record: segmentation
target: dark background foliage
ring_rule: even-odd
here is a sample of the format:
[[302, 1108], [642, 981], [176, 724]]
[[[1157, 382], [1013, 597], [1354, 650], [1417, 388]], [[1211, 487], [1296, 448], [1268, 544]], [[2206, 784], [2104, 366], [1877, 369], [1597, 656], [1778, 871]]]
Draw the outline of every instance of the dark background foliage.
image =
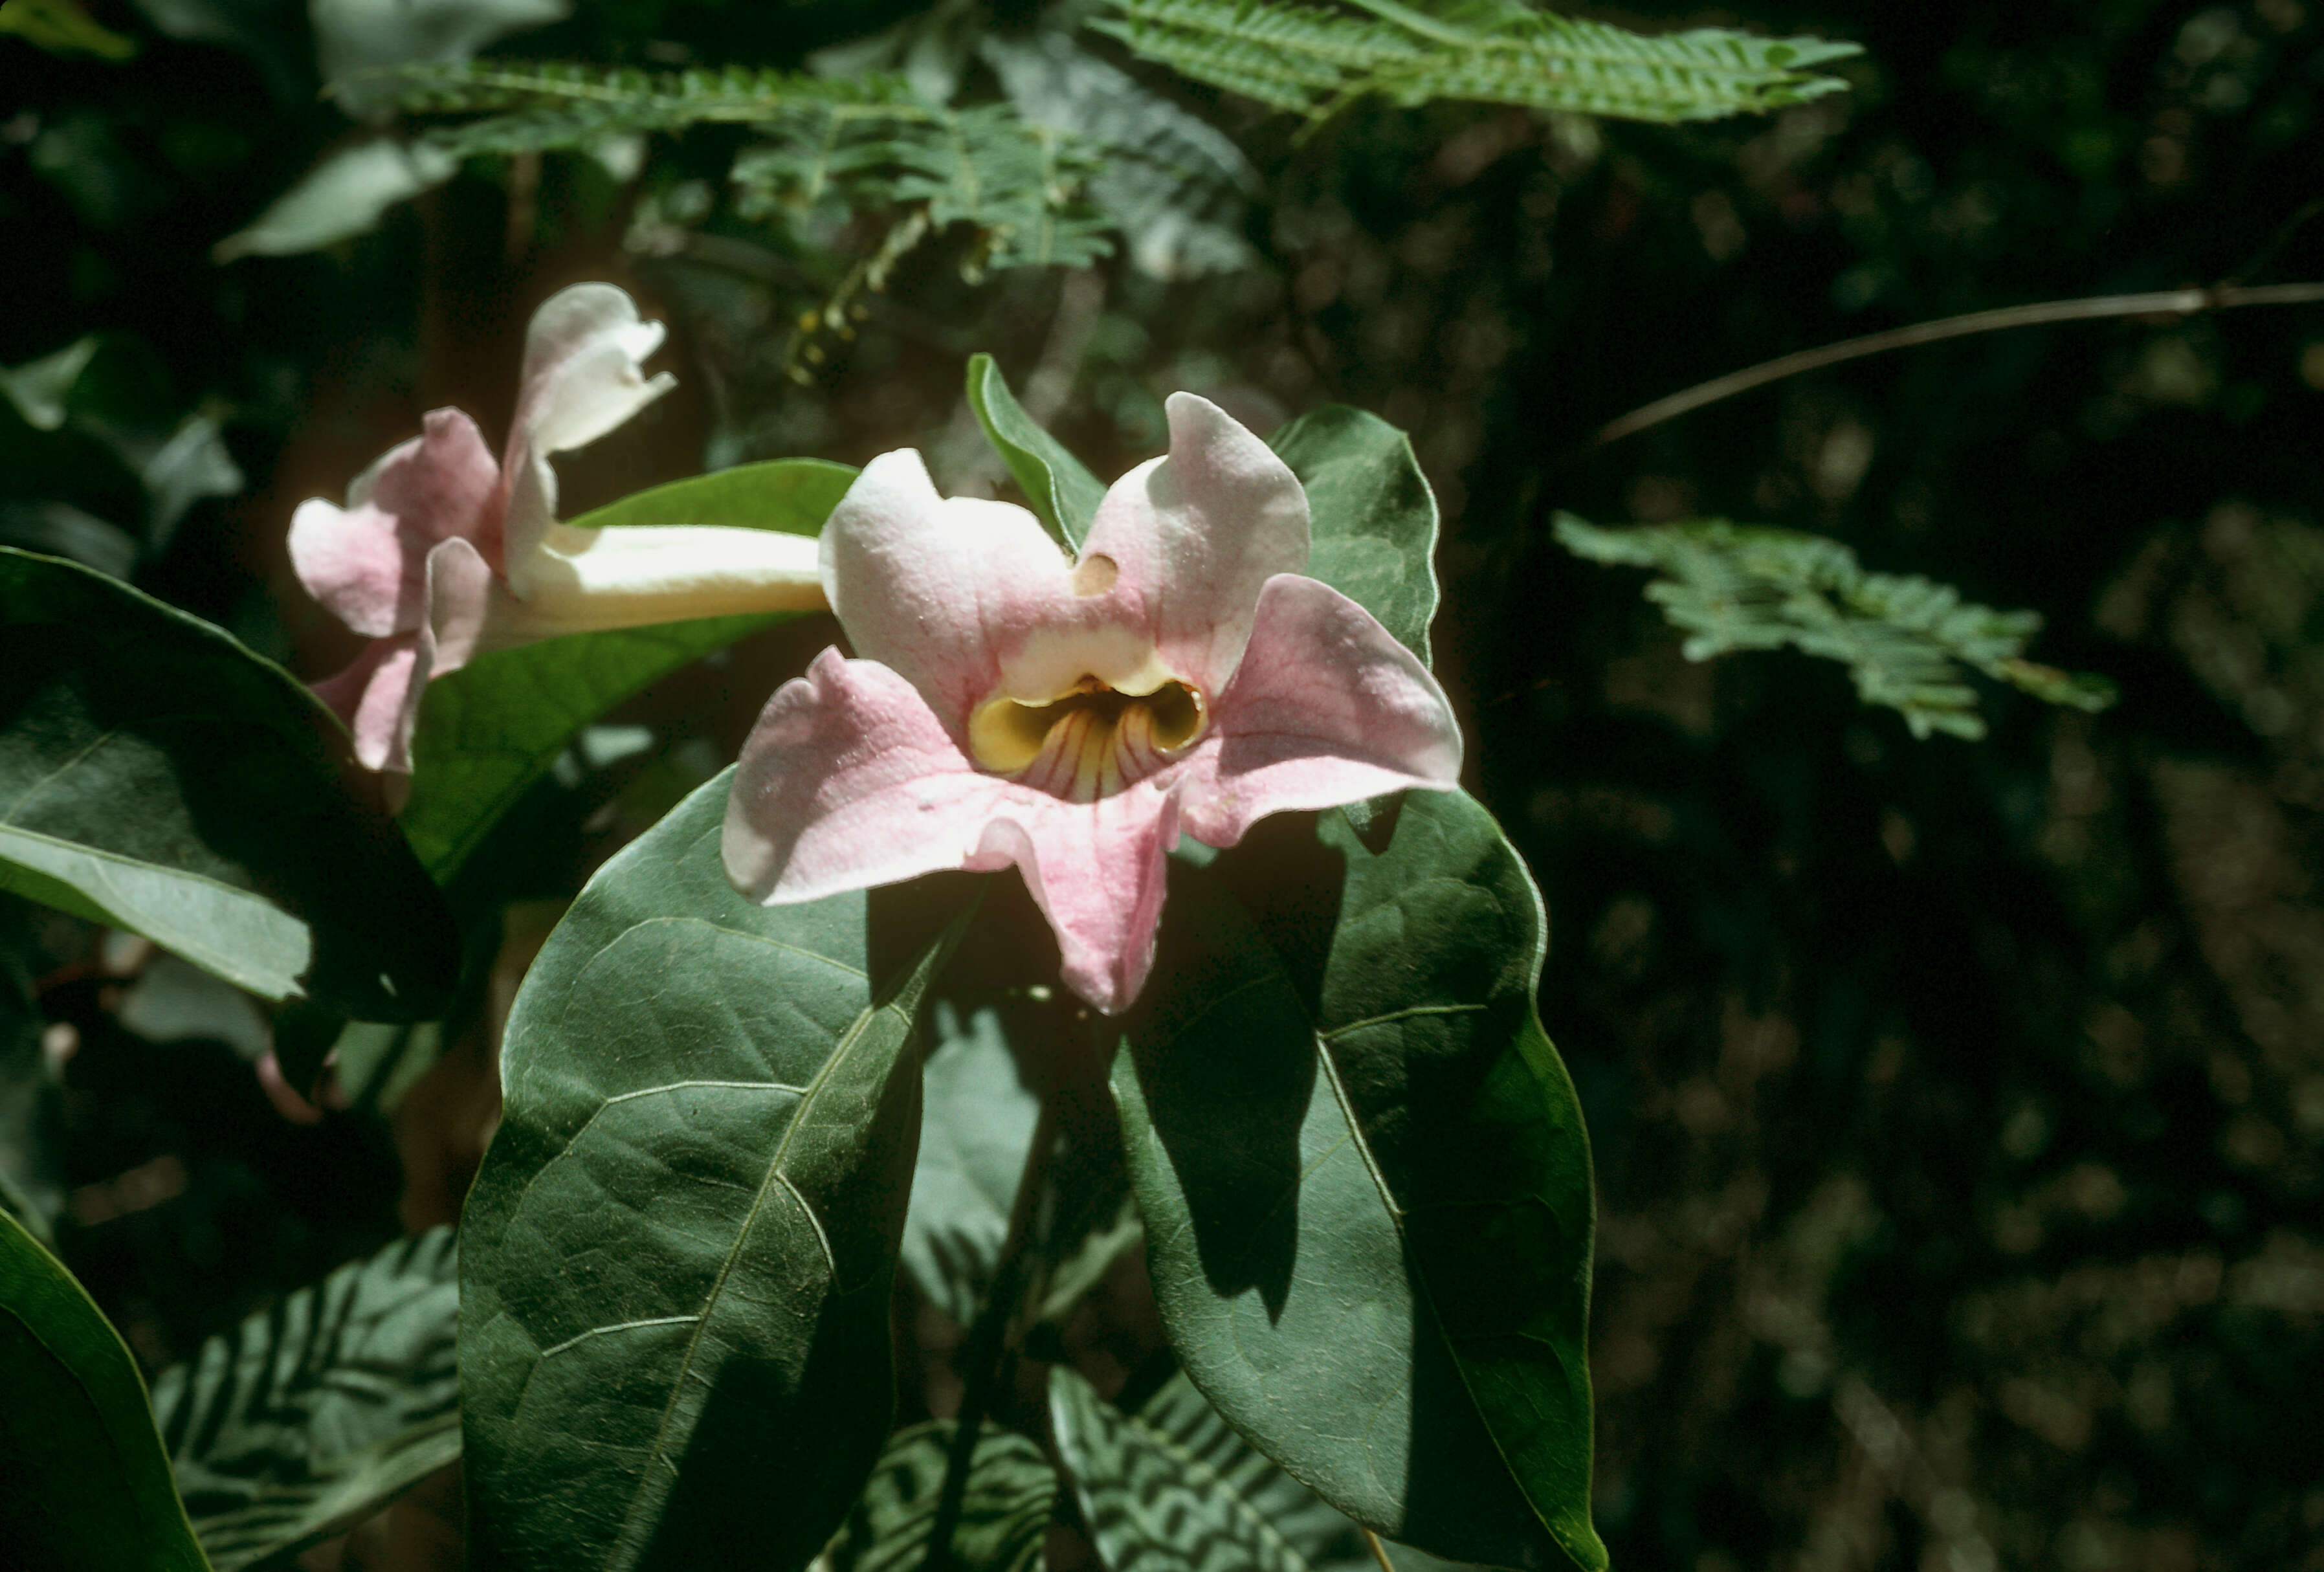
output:
[[[1438, 662], [1472, 737], [1472, 781], [1536, 869], [1554, 934], [1540, 1010], [1582, 1089], [1602, 1194], [1593, 1361], [1601, 1410], [1597, 1512], [1618, 1566], [1639, 1568], [2324, 1568], [2324, 1446], [2309, 1413], [2324, 1375], [2324, 900], [2317, 853], [2324, 767], [2324, 310], [2256, 310], [1983, 336], [1868, 360], [1746, 395], [1600, 449], [1591, 431], [1646, 400], [1777, 354], [1958, 311], [2183, 284], [2324, 278], [2324, 12], [2310, 0], [1633, 7], [1609, 19], [1656, 28], [1707, 22], [1860, 40], [1850, 93], [1767, 117], [1668, 130], [1555, 120], [1507, 109], [1358, 106], [1314, 134], [1184, 84], [1169, 90], [1236, 134], [1268, 180], [1247, 228], [1261, 261], [1240, 273], [1163, 283], [1122, 264], [963, 281], [957, 244], [917, 252], [804, 384], [788, 375], [796, 322], [835, 271], [733, 222], [678, 250], [639, 241], [638, 197], [580, 159], [480, 167], [324, 254], [213, 264], [209, 254], [348, 129], [317, 88], [302, 7], [218, 4], [211, 37], [171, 41], [124, 5], [92, 14], [145, 42], [134, 62], [60, 60], [0, 36], [0, 226], [11, 237], [0, 365], [19, 365], [94, 331], [124, 366], [94, 415], [124, 428], [211, 410], [246, 484], [155, 539], [120, 475], [42, 458], [40, 434], [0, 413], [0, 522], [60, 499], [132, 535], [135, 580], [319, 677], [353, 649], [290, 579], [281, 539], [298, 499], [327, 493], [442, 402], [504, 420], [529, 309], [565, 282], [613, 277], [672, 323], [681, 392], [565, 470], [582, 503], [740, 458], [923, 447], [956, 490], [997, 485], [958, 393], [964, 355], [986, 347], [1101, 475], [1158, 446], [1162, 394], [1189, 386], [1263, 428], [1323, 401], [1358, 403], [1411, 430], [1447, 513]], [[143, 1041], [119, 1024], [124, 969], [55, 923], [26, 938], [64, 1087], [65, 1254], [155, 1364], [390, 1233], [399, 1160], [405, 1227], [447, 1220], [491, 1116], [490, 1012], [396, 1114], [281, 1127], [227, 1048]], [[1827, 663], [1785, 654], [1688, 664], [1632, 573], [1581, 564], [1550, 540], [1555, 508], [1609, 522], [1720, 514], [1833, 534], [1879, 570], [1920, 573], [2050, 619], [2036, 657], [2114, 676], [2125, 700], [2094, 717], [1994, 691], [1987, 741], [1915, 741]], [[610, 5], [519, 41], [529, 56], [784, 64], [872, 21], [839, 5]], [[622, 717], [732, 750], [768, 689], [831, 633], [819, 623], [667, 683]], [[627, 833], [620, 801], [544, 787], [524, 895], [556, 894]], [[646, 187], [724, 166], [701, 137], [659, 156]]]

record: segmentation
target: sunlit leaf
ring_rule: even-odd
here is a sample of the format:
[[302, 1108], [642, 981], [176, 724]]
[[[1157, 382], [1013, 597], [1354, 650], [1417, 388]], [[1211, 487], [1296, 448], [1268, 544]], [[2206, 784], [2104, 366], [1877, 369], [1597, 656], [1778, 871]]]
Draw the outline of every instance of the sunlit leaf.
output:
[[375, 1020], [423, 1018], [439, 1006], [457, 965], [449, 911], [391, 826], [355, 807], [321, 742], [333, 722], [300, 684], [217, 628], [78, 565], [0, 547], [0, 885], [93, 920], [137, 932], [228, 982], [274, 1000], [308, 995], [347, 1014]]
[[534, 964], [512, 1015], [503, 1058], [506, 1111], [463, 1217], [460, 1356], [474, 1567], [521, 1568], [692, 1568], [726, 1564], [747, 1543], [756, 1565], [797, 1568], [820, 1549], [856, 1496], [889, 1429], [892, 1387], [889, 1296], [920, 1118], [918, 1020], [932, 975], [965, 920], [925, 941], [886, 944], [861, 892], [774, 909], [753, 905], [728, 884], [719, 848], [732, 772], [710, 782], [598, 872]]
[[1330, 404], [1288, 422], [1270, 437], [1269, 445], [1299, 478], [1309, 497], [1313, 546], [1305, 572], [1358, 601], [1425, 663], [1430, 658], [1428, 630], [1439, 596], [1432, 559], [1437, 533], [1436, 504], [1405, 433], [1366, 411]]
[[[1531, 881], [1488, 814], [1462, 794], [1408, 792], [1382, 850], [1369, 851], [1337, 815], [1316, 819], [1319, 847], [1293, 821], [1204, 870], [1176, 865], [1154, 980], [1130, 1016], [1114, 1081], [1165, 1327], [1187, 1373], [1229, 1420], [1289, 1472], [1368, 1527], [1442, 1556], [1509, 1567], [1605, 1563], [1587, 1513], [1591, 1436], [1584, 1336], [1593, 1218], [1587, 1144], [1571, 1086], [1533, 1011], [1544, 925]], [[1338, 887], [1336, 920], [1314, 894]]]
[[1075, 550], [1087, 532], [1106, 488], [1074, 456], [1033, 421], [1019, 405], [990, 355], [973, 355], [967, 371], [967, 399], [978, 421], [1044, 525]]

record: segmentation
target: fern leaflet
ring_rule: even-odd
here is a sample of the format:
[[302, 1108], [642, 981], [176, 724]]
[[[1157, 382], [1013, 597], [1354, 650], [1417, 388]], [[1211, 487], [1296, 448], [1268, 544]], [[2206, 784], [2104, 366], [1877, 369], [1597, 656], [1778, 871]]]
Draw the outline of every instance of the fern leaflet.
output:
[[890, 231], [913, 237], [961, 222], [974, 227], [980, 241], [970, 268], [1044, 264], [1084, 265], [1111, 251], [1111, 225], [1081, 198], [1082, 186], [1100, 162], [1093, 145], [1068, 132], [1027, 122], [1004, 105], [954, 108], [928, 103], [895, 74], [833, 78], [776, 70], [732, 70], [650, 74], [627, 69], [494, 60], [405, 70], [402, 106], [412, 113], [482, 116], [429, 131], [429, 142], [459, 157], [587, 148], [613, 134], [674, 132], [702, 124], [744, 125], [764, 139], [739, 154], [731, 171], [744, 216], [764, 218], [800, 215], [829, 202], [852, 209], [898, 208], [916, 210]]
[[1438, 99], [1476, 101], [1664, 123], [1767, 111], [1841, 90], [1845, 82], [1811, 69], [1859, 53], [1858, 45], [1811, 38], [1768, 40], [1716, 28], [1650, 37], [1603, 23], [1555, 16], [1511, 0], [1350, 0], [1342, 7], [1279, 0], [1110, 0], [1113, 13], [1089, 23], [1185, 76], [1318, 122], [1356, 97], [1375, 95], [1408, 108]]
[[1866, 572], [1847, 547], [1823, 537], [1714, 520], [1609, 530], [1563, 513], [1554, 520], [1555, 539], [1569, 550], [1591, 561], [1655, 569], [1662, 576], [1646, 588], [1673, 624], [1689, 633], [1683, 652], [1696, 661], [1737, 650], [1791, 647], [1847, 665], [1862, 701], [1898, 709], [1917, 738], [1939, 732], [1974, 740], [1986, 733], [1964, 666], [2052, 703], [2095, 712], [2115, 701], [2114, 687], [2100, 677], [2070, 673], [2024, 659], [2023, 651], [2042, 624], [2038, 613], [1997, 611], [1963, 601], [1953, 588], [1922, 578]]

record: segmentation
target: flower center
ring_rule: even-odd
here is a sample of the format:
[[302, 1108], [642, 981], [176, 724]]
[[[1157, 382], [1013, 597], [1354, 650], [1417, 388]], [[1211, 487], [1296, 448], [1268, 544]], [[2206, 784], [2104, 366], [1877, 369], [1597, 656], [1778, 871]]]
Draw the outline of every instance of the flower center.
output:
[[970, 750], [979, 766], [1070, 800], [1084, 802], [1106, 796], [1154, 772], [1202, 735], [1207, 724], [1200, 693], [1180, 681], [1167, 680], [1148, 694], [1118, 692], [1093, 676], [1084, 676], [1066, 694], [1036, 703], [1001, 696], [981, 705], [969, 722]]

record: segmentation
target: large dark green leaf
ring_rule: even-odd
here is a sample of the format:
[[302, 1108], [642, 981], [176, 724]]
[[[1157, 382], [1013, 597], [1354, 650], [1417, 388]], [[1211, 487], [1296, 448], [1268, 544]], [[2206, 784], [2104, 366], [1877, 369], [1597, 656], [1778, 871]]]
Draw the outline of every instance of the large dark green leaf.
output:
[[[1063, 1049], [1039, 1028], [1055, 1023], [1055, 1010], [1019, 999], [1008, 1012], [988, 1005], [963, 1019], [950, 1002], [939, 1002], [933, 1012], [937, 1042], [925, 1069], [922, 1131], [901, 1258], [923, 1294], [964, 1327], [973, 1322], [997, 1268], [1016, 1192], [1039, 1114], [1038, 1097], [1022, 1082], [1010, 1030], [1034, 1039], [1036, 1053]], [[1036, 1210], [1042, 1222], [1029, 1244], [1030, 1274], [1021, 1318], [1028, 1323], [1058, 1319], [1142, 1238], [1112, 1132], [1086, 1130], [1076, 1122], [1061, 1134], [1062, 1149], [1051, 1170], [1052, 1201]]]
[[[833, 1572], [917, 1572], [925, 1565], [955, 1426], [949, 1420], [910, 1426], [893, 1436], [881, 1452], [862, 1494], [829, 1546], [826, 1558]], [[1038, 1567], [1057, 1488], [1056, 1475], [1038, 1447], [1027, 1438], [986, 1423], [977, 1437], [952, 1547], [954, 1566], [963, 1572], [1031, 1572]]]
[[392, 826], [360, 810], [344, 792], [318, 727], [333, 724], [303, 687], [220, 630], [80, 566], [0, 547], [0, 885], [93, 920], [136, 931], [235, 985], [277, 1000], [305, 994], [346, 1014], [375, 1020], [423, 1018], [441, 1006], [459, 958], [449, 911]]
[[182, 1512], [134, 1364], [120, 1337], [74, 1279], [11, 1216], [0, 1210], [0, 1549], [8, 1566], [90, 1572], [206, 1572], [208, 1566]]
[[973, 355], [967, 371], [967, 398], [973, 412], [1043, 524], [1075, 550], [1087, 533], [1106, 488], [1078, 458], [1033, 421], [1018, 402], [990, 354]]
[[1299, 478], [1309, 497], [1314, 543], [1306, 572], [1363, 605], [1425, 663], [1430, 658], [1428, 629], [1439, 595], [1432, 560], [1437, 529], [1436, 504], [1405, 433], [1376, 416], [1343, 405], [1319, 408], [1282, 426], [1268, 443]]
[[[799, 613], [712, 618], [566, 637], [488, 654], [429, 687], [414, 741], [412, 793], [401, 817], [404, 830], [423, 863], [439, 879], [449, 880], [492, 826], [551, 764], [581, 727], [667, 674], [753, 633]], [[739, 467], [647, 490], [573, 522], [581, 527], [715, 524], [816, 535], [857, 472], [849, 467], [812, 459], [786, 459]]]
[[1127, 1572], [1149, 1555], [1192, 1572], [1305, 1572], [1353, 1531], [1347, 1519], [1250, 1446], [1218, 1414], [1183, 1374], [1174, 1376], [1131, 1415], [1104, 1401], [1084, 1378], [1067, 1366], [1055, 1366], [1049, 1379], [1050, 1411], [1058, 1450], [1100, 1558], [1112, 1572]]
[[458, 1299], [453, 1234], [439, 1228], [346, 1266], [204, 1345], [192, 1360], [163, 1373], [153, 1384], [152, 1407], [188, 1512], [217, 1572], [227, 1572], [318, 1542], [370, 1516], [398, 1493], [458, 1456], [460, 1443], [455, 1349]]
[[506, 1114], [468, 1201], [463, 1226], [460, 1357], [474, 1567], [551, 1569], [752, 1566], [798, 1567], [820, 1549], [856, 1494], [889, 1429], [892, 1380], [889, 1297], [919, 1124], [920, 1063], [911, 1046], [929, 978], [966, 920], [918, 944], [874, 932], [862, 893], [798, 906], [760, 908], [731, 889], [719, 854], [731, 771], [705, 786], [598, 873], [540, 956], [514, 1006], [503, 1059]]
[[[1441, 1556], [1511, 1567], [1554, 1563], [1557, 1545], [1586, 1567], [1605, 1562], [1586, 1512], [1592, 1429], [1583, 1345], [1593, 1217], [1586, 1142], [1571, 1086], [1533, 1011], [1544, 933], [1538, 896], [1489, 816], [1462, 793], [1410, 792], [1382, 851], [1369, 852], [1338, 815], [1317, 819], [1321, 852], [1294, 821], [1206, 870], [1174, 867], [1162, 950], [1114, 1079], [1164, 1324], [1186, 1371], [1220, 1410], [1268, 1455], [1360, 1522]], [[1335, 923], [1311, 898], [1334, 883], [1333, 851], [1345, 862]], [[1254, 884], [1257, 871], [1296, 875], [1270, 890]]]

